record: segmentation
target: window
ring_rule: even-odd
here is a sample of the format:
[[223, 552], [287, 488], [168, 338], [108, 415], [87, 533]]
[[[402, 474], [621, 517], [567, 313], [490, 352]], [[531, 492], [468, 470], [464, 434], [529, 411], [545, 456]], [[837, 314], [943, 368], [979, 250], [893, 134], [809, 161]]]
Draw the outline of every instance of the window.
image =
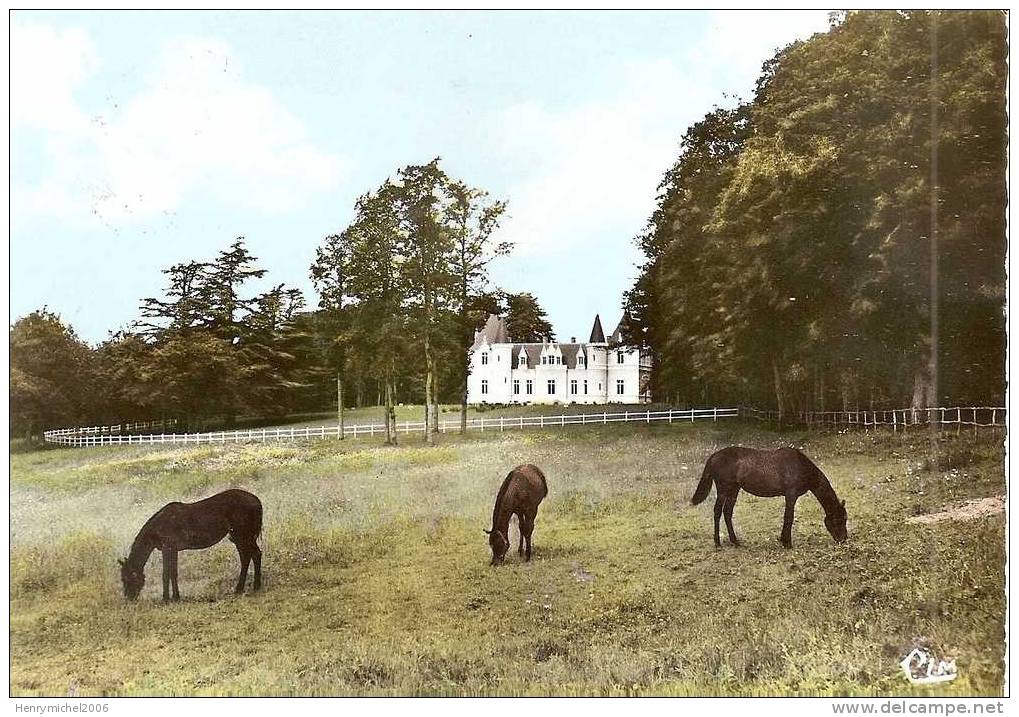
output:
[[520, 384], [519, 380], [514, 380], [513, 383], [513, 394], [515, 395], [519, 395], [520, 391]]
[[483, 395], [488, 393], [488, 381], [486, 380], [482, 380], [481, 385], [481, 392]]
[[529, 379], [527, 380], [526, 381], [526, 394], [529, 395], [533, 394], [533, 381]]
[[583, 384], [583, 389], [584, 395], [588, 395], [588, 381], [584, 379]]
[[617, 395], [623, 395], [625, 392], [625, 383], [623, 379], [619, 379], [616, 383]]
[[578, 392], [578, 380], [570, 380], [570, 391], [571, 395], [576, 395]]
[[487, 365], [488, 363], [488, 356], [487, 352], [481, 354], [481, 364], [483, 365]]
[[553, 379], [549, 379], [547, 382], [547, 391], [548, 395], [554, 395], [556, 392], [556, 381]]
[[521, 355], [519, 356], [518, 365], [520, 367], [527, 367], [527, 359], [526, 355]]
[[562, 363], [562, 357], [560, 356], [556, 356], [556, 363], [559, 365], [563, 364]]
[[624, 352], [622, 351], [617, 351], [617, 364], [623, 364], [624, 362]]
[[497, 354], [496, 356], [497, 362], [501, 361], [501, 355]]
[[547, 356], [543, 356], [542, 355], [541, 360], [542, 365], [546, 365], [547, 361]]
[[578, 367], [582, 367], [586, 365], [586, 358], [582, 355], [578, 355]]

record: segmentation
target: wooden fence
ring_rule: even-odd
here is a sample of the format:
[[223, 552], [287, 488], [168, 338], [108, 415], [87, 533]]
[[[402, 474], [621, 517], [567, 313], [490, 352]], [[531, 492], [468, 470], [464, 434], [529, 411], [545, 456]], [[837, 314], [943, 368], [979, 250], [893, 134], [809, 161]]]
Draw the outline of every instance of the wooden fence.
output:
[[[933, 421], [944, 426], [969, 427], [978, 428], [1007, 426], [1007, 409], [1003, 407], [934, 407], [918, 409], [901, 409], [850, 411], [806, 412], [788, 413], [783, 416], [783, 422], [804, 424], [808, 426], [825, 426], [854, 428], [889, 427], [896, 431], [921, 426], [929, 426]], [[779, 420], [778, 411], [764, 411], [752, 408], [741, 408], [741, 415], [757, 420], [775, 422]]]
[[[173, 422], [151, 422], [98, 427], [57, 429], [44, 432], [46, 442], [62, 445], [80, 447], [133, 444], [215, 444], [340, 438], [340, 426], [328, 425], [299, 428], [267, 428], [197, 433], [138, 433], [134, 431], [155, 428], [172, 428]], [[510, 417], [472, 418], [467, 421], [468, 430], [482, 432], [517, 430], [529, 428], [552, 429], [578, 425], [596, 425], [614, 423], [680, 423], [741, 417], [762, 421], [777, 422], [778, 412], [750, 408], [678, 409], [524, 416]], [[886, 427], [896, 431], [929, 425], [932, 419], [944, 426], [971, 427], [1007, 427], [1007, 410], [1003, 407], [948, 407], [940, 408], [863, 411], [800, 412], [783, 415], [783, 422], [822, 427], [871, 428]], [[344, 426], [343, 437], [384, 436], [385, 424], [356, 424]], [[425, 422], [401, 421], [396, 424], [397, 433], [424, 433]], [[439, 432], [457, 432], [460, 426], [460, 420], [439, 422]]]
[[[44, 432], [46, 442], [79, 447], [133, 444], [216, 444], [289, 440], [336, 438], [340, 437], [340, 428], [336, 424], [301, 428], [265, 428], [199, 433], [130, 434], [77, 429], [61, 429]], [[739, 417], [739, 408], [713, 408], [704, 409], [632, 411], [508, 417], [470, 418], [467, 423], [468, 430], [483, 432], [514, 430], [529, 428], [549, 429], [578, 425], [590, 425], [616, 423], [689, 422]], [[384, 424], [357, 424], [344, 426], [343, 437], [383, 436], [386, 432]], [[398, 433], [424, 433], [425, 422], [399, 421], [396, 426]], [[439, 431], [444, 433], [459, 431], [460, 420], [439, 422]]]

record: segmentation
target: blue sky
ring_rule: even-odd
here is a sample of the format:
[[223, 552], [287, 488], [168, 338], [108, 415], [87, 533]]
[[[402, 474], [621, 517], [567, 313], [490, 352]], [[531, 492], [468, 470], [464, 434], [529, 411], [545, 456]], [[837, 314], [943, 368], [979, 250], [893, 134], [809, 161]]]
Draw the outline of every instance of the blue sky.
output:
[[402, 166], [441, 156], [446, 171], [510, 203], [500, 236], [516, 243], [515, 253], [492, 266], [493, 281], [509, 291], [532, 291], [546, 308], [560, 338], [584, 335], [598, 311], [610, 331], [640, 259], [632, 241], [650, 215], [661, 174], [675, 161], [683, 131], [712, 108], [750, 95], [761, 65], [778, 47], [826, 29], [826, 12], [347, 12], [15, 12], [11, 29], [11, 318], [47, 304], [93, 343], [136, 318], [140, 298], [161, 295], [162, 269], [180, 261], [209, 258], [241, 235], [269, 273], [263, 286], [282, 282], [302, 289], [311, 306], [317, 301], [307, 274], [318, 243], [350, 222], [353, 200]]

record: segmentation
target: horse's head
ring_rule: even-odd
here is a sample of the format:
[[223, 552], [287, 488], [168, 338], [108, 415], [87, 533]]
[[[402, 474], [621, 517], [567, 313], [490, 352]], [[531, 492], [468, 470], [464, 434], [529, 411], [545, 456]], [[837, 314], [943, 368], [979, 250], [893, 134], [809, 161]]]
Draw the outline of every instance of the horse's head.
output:
[[845, 506], [845, 501], [843, 500], [830, 512], [824, 517], [824, 523], [828, 531], [837, 542], [841, 543], [846, 541], [848, 537], [847, 526], [847, 512]]
[[123, 587], [125, 597], [129, 600], [135, 600], [140, 593], [144, 585], [145, 580], [143, 570], [132, 567], [125, 559], [119, 559], [118, 561], [121, 567], [121, 576]]
[[490, 564], [494, 566], [502, 563], [509, 548], [509, 542], [506, 536], [499, 530], [487, 530], [483, 531], [489, 535], [489, 543], [492, 550], [492, 560]]

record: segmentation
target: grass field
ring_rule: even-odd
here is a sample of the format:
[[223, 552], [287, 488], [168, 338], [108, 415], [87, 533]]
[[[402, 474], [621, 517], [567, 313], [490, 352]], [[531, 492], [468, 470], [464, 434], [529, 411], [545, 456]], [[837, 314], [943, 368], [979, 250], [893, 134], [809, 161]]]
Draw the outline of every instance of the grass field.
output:
[[[1004, 494], [1001, 435], [945, 435], [937, 465], [925, 463], [925, 435], [772, 433], [744, 423], [578, 427], [573, 430], [440, 437], [437, 447], [425, 447], [413, 436], [396, 449], [349, 441], [178, 448], [120, 447], [13, 454], [11, 484], [11, 692], [16, 695], [183, 694], [935, 694], [998, 695], [1003, 689], [1005, 523], [1002, 515], [926, 525], [905, 520], [967, 499]], [[233, 485], [258, 493], [265, 507], [265, 591], [255, 596], [233, 597], [238, 558], [230, 543], [180, 555], [182, 603], [161, 605], [158, 553], [148, 563], [146, 588], [136, 604], [122, 600], [116, 563], [145, 519], [167, 501], [196, 499]], [[688, 505], [704, 460], [715, 448], [734, 443], [759, 446], [797, 445], [813, 456], [848, 503], [850, 542], [837, 546], [822, 528], [820, 506], [808, 495], [799, 503], [792, 551], [777, 545], [783, 501], [741, 496], [734, 518], [745, 547], [714, 549], [711, 538], [711, 503]], [[526, 565], [512, 551], [504, 567], [490, 568], [486, 535], [495, 493], [508, 469], [532, 461], [547, 473], [551, 492], [539, 511], [534, 537], [535, 559]], [[958, 660], [958, 680], [936, 688], [912, 688], [899, 673], [898, 660], [920, 639]]]

